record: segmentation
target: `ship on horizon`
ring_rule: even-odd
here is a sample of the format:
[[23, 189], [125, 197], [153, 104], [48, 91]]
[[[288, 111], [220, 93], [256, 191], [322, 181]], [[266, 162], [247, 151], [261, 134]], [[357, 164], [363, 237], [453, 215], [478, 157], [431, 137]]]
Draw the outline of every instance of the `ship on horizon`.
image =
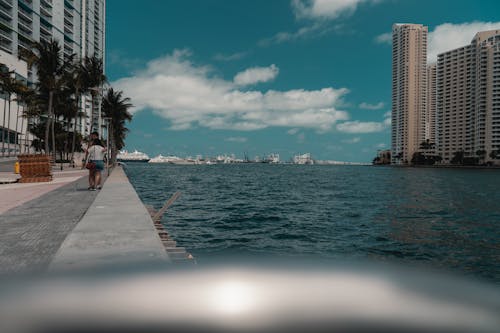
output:
[[126, 150], [121, 150], [117, 156], [117, 160], [121, 162], [148, 162], [150, 159], [148, 155], [142, 152], [135, 150], [133, 151], [135, 152], [130, 153]]

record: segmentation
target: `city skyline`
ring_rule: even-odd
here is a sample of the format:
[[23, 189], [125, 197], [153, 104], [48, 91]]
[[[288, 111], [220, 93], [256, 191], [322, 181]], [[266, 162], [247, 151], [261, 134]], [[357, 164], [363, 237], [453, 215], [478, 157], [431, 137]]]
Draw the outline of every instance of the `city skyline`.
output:
[[[394, 23], [420, 23], [429, 27], [429, 43], [428, 58], [437, 60], [437, 54], [469, 43], [476, 32], [500, 27], [494, 15], [495, 1], [467, 2], [453, 2], [454, 12], [444, 10], [451, 2], [441, 2], [430, 10], [416, 1], [355, 1], [345, 6], [335, 1], [327, 2], [280, 1], [190, 2], [173, 2], [139, 6], [133, 1], [108, 1], [107, 74], [112, 84], [129, 96], [136, 107], [126, 143], [127, 150], [138, 149], [151, 155], [172, 154], [184, 156], [231, 154], [252, 156], [278, 152], [284, 158], [309, 151], [315, 159], [369, 162], [379, 149], [389, 149], [391, 145], [390, 113], [391, 109], [391, 28]], [[133, 13], [134, 23], [132, 28], [127, 13]]]

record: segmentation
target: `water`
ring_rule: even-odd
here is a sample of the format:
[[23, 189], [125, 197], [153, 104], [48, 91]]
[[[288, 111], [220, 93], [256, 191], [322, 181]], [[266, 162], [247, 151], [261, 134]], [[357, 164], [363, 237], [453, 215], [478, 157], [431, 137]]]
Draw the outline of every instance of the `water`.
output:
[[171, 235], [200, 261], [232, 255], [249, 255], [259, 257], [307, 258], [352, 260], [363, 259], [413, 264], [460, 273], [496, 282], [500, 282], [500, 170], [440, 169], [423, 169], [357, 166], [313, 166], [253, 164], [227, 165], [178, 166], [165, 164], [129, 163], [126, 172], [143, 202], [159, 208], [177, 190], [183, 194], [164, 216], [163, 221]]

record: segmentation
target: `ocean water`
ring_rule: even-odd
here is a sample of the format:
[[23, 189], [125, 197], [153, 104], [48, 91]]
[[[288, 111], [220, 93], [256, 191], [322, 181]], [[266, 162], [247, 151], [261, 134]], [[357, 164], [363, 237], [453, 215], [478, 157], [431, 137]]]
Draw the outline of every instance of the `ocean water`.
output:
[[269, 257], [331, 260], [368, 260], [409, 264], [473, 276], [500, 283], [500, 170], [403, 168], [359, 166], [315, 166], [251, 164], [183, 166], [163, 164], [129, 163], [124, 169], [142, 201], [159, 209], [175, 191], [181, 191], [181, 196], [165, 214], [162, 221], [178, 244], [185, 247], [201, 262], [231, 256]]

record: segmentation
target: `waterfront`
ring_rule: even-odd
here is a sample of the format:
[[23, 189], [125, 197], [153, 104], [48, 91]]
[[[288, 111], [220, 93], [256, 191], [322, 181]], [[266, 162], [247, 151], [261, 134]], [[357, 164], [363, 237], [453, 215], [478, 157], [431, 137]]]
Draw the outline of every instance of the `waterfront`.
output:
[[158, 207], [177, 190], [183, 194], [165, 215], [163, 220], [169, 231], [179, 243], [189, 249], [200, 262], [235, 255], [247, 255], [265, 258], [269, 257], [337, 259], [343, 260], [366, 259], [414, 264], [500, 281], [500, 211], [498, 185], [500, 181], [500, 170], [434, 169], [346, 166], [250, 165], [180, 166], [141, 164], [128, 164], [126, 172], [143, 202]]

